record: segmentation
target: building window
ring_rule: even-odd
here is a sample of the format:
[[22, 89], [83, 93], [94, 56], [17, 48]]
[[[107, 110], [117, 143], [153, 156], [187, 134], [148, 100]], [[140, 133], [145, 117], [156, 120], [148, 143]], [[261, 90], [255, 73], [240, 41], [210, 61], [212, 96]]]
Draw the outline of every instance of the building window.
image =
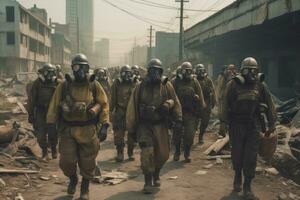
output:
[[15, 16], [14, 7], [12, 6], [7, 6], [6, 9], [6, 21], [9, 22], [14, 22], [15, 20]]
[[25, 12], [26, 11], [21, 10], [20, 13], [20, 19], [21, 23], [27, 24], [27, 16]]
[[21, 33], [20, 38], [21, 44], [25, 46], [26, 48], [28, 46], [27, 37], [26, 35], [22, 34]]
[[15, 32], [7, 32], [7, 45], [14, 45], [15, 43]]
[[45, 29], [43, 25], [41, 24], [39, 24], [38, 28], [39, 26], [39, 33], [44, 36], [45, 34]]
[[37, 52], [37, 48], [38, 44], [37, 46], [37, 41], [31, 38], [29, 38], [29, 50], [32, 52]]

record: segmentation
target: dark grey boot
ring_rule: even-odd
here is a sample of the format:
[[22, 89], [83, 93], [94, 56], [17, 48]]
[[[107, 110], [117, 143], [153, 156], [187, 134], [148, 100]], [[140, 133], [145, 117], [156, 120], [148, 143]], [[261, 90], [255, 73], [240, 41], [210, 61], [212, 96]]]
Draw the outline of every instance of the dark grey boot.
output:
[[245, 177], [245, 180], [243, 186], [243, 195], [245, 200], [258, 200], [258, 199], [254, 194], [251, 189], [251, 185], [252, 179], [253, 178]]
[[158, 169], [155, 169], [155, 171], [153, 175], [153, 186], [156, 187], [160, 187], [161, 186], [160, 177], [160, 169], [156, 168]]
[[192, 148], [186, 145], [184, 148], [184, 153], [185, 161], [183, 162], [188, 163], [192, 162], [191, 161], [190, 156], [190, 148]]
[[234, 190], [234, 192], [241, 192], [242, 188], [241, 189], [242, 179], [242, 175], [241, 171], [236, 171], [235, 173], [233, 186]]
[[152, 174], [150, 173], [146, 173], [148, 174], [144, 174], [145, 183], [144, 186], [143, 190], [144, 194], [151, 194], [153, 193], [152, 180]]
[[81, 187], [80, 200], [89, 200], [89, 180], [84, 178], [82, 180]]
[[136, 159], [133, 157], [134, 145], [128, 145], [128, 157], [129, 161], [133, 161]]
[[175, 161], [179, 161], [180, 157], [180, 143], [179, 145], [175, 145], [175, 150], [173, 160]]
[[117, 145], [116, 150], [117, 148], [117, 154], [116, 161], [119, 162], [123, 162], [124, 160], [124, 146], [122, 145]]
[[74, 195], [76, 191], [76, 187], [78, 182], [78, 178], [77, 175], [72, 175], [74, 176], [69, 177], [69, 181], [70, 181], [67, 189], [67, 193], [70, 195]]

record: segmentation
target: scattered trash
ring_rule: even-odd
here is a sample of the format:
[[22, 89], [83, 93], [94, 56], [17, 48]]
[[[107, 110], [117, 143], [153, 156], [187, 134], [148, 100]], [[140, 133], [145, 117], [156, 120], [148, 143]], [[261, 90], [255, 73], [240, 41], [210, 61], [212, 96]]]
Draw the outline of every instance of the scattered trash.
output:
[[1, 187], [5, 187], [6, 185], [5, 181], [4, 180], [0, 178], [0, 181]]
[[215, 165], [213, 164], [209, 164], [202, 167], [205, 169], [209, 169]]
[[203, 175], [207, 174], [207, 171], [199, 170], [198, 171], [194, 173], [197, 175]]
[[223, 164], [223, 162], [222, 158], [218, 157], [217, 159], [216, 157], [216, 164], [219, 164], [217, 165]]
[[24, 200], [24, 199], [21, 193], [18, 193], [16, 197], [15, 196], [15, 200]]
[[282, 193], [281, 192], [278, 196], [278, 200], [284, 200], [288, 199], [288, 196], [286, 194]]
[[103, 172], [102, 176], [103, 182], [103, 183], [107, 183], [113, 185], [119, 184], [123, 182], [128, 180], [129, 178], [128, 174], [123, 172], [113, 171], [111, 172]]
[[180, 177], [176, 176], [171, 176], [173, 177], [168, 177], [168, 180], [176, 180]]
[[279, 174], [278, 170], [274, 168], [266, 168], [265, 170], [268, 174], [275, 175], [275, 176]]
[[51, 179], [49, 177], [41, 176], [39, 178], [44, 181], [49, 181]]

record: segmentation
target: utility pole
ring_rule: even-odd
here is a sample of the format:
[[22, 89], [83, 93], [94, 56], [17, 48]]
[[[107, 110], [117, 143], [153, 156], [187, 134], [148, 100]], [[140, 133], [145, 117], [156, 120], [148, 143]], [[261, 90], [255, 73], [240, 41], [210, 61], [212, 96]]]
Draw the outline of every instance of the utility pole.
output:
[[184, 4], [185, 2], [189, 2], [189, 0], [175, 0], [176, 2], [180, 2], [180, 29], [179, 44], [179, 61], [183, 59], [183, 38], [184, 30], [183, 25], [184, 15], [183, 17], [184, 11]]
[[136, 41], [136, 36], [134, 39], [134, 45], [132, 51], [132, 65], [136, 64], [135, 63], [135, 55]]
[[80, 36], [79, 32], [80, 28], [79, 30], [79, 19], [77, 16], [77, 53], [80, 53], [80, 43], [79, 34]]
[[153, 38], [153, 32], [154, 30], [152, 25], [151, 24], [150, 29], [148, 29], [150, 32], [149, 37], [148, 35], [149, 39], [149, 46], [148, 55], [148, 59], [149, 61], [152, 57], [152, 48], [153, 44], [152, 46]]

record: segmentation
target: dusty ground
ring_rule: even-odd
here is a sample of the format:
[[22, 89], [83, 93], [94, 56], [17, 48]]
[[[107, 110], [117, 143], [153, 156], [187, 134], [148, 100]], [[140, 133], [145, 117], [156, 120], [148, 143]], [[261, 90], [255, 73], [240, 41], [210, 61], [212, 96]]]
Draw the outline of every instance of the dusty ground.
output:
[[[97, 159], [102, 170], [118, 170], [129, 173], [134, 178], [115, 186], [92, 183], [90, 190], [90, 196], [92, 200], [144, 200], [159, 199], [170, 200], [174, 199], [195, 200], [238, 200], [242, 198], [237, 195], [231, 195], [233, 173], [231, 169], [231, 165], [230, 160], [224, 160], [224, 163], [219, 165], [215, 164], [212, 168], [207, 169], [207, 174], [203, 175], [196, 175], [195, 172], [202, 170], [204, 166], [210, 163], [215, 163], [215, 161], [207, 161], [202, 153], [216, 138], [214, 134], [208, 134], [206, 138], [206, 142], [203, 146], [195, 145], [192, 155], [192, 163], [188, 164], [181, 162], [173, 162], [170, 155], [170, 159], [162, 170], [162, 187], [152, 195], [146, 195], [142, 194], [141, 190], [143, 186], [143, 177], [139, 165], [139, 149], [136, 150], [136, 161], [132, 162], [125, 161], [123, 164], [119, 164], [114, 161], [115, 152], [111, 135], [108, 141], [102, 144], [100, 153]], [[37, 175], [31, 175], [28, 179], [24, 176], [15, 177], [9, 176], [2, 177], [8, 185], [13, 184], [16, 188], [15, 190], [21, 193], [25, 200], [69, 200], [78, 198], [79, 194], [79, 186], [74, 198], [66, 196], [66, 184], [67, 180], [58, 168], [58, 160], [52, 160], [47, 164], [43, 164], [43, 169], [41, 173]], [[300, 195], [300, 187], [294, 185], [284, 178], [277, 176], [268, 175], [264, 173], [259, 173], [254, 182], [254, 190], [261, 200], [273, 200], [278, 199], [279, 194], [283, 193], [288, 196], [290, 193]], [[50, 180], [44, 181], [40, 179], [41, 176], [50, 177]], [[169, 178], [177, 175], [178, 179], [170, 180]], [[258, 166], [266, 167], [261, 164]]]

